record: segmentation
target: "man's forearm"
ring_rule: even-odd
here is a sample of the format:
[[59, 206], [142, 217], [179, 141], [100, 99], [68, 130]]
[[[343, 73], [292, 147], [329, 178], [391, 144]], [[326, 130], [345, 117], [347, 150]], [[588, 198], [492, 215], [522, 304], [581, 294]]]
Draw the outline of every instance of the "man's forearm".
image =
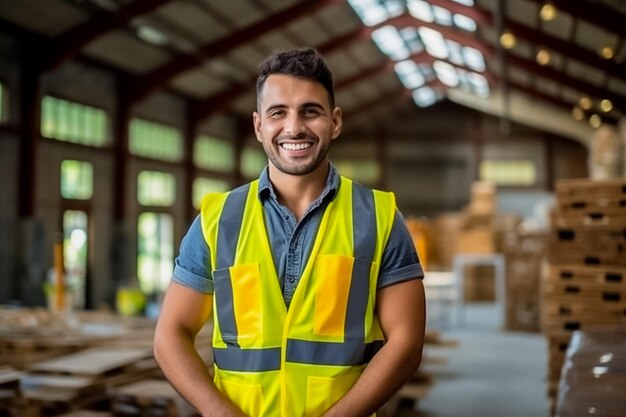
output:
[[218, 391], [207, 368], [194, 347], [193, 340], [186, 335], [177, 337], [155, 340], [155, 357], [161, 369], [174, 388], [205, 417], [215, 416], [234, 417], [246, 417], [235, 406]]
[[368, 365], [352, 389], [327, 412], [323, 417], [366, 417], [373, 414], [390, 399], [393, 394], [413, 375], [421, 361], [421, 346], [416, 346], [413, 341], [406, 341], [388, 342], [376, 355]]

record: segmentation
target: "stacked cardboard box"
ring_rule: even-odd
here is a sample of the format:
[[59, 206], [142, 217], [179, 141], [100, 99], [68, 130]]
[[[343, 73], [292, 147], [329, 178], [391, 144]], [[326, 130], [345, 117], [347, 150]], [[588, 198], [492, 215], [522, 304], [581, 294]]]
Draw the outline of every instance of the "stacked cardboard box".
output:
[[540, 279], [546, 258], [547, 238], [546, 233], [541, 231], [526, 231], [520, 226], [515, 229], [504, 234], [503, 246], [506, 262], [506, 296], [505, 329], [519, 331], [530, 331], [537, 332], [540, 328]]
[[626, 399], [623, 394], [626, 390], [626, 327], [596, 328], [591, 331], [577, 331], [573, 333], [570, 345], [566, 353], [565, 363], [560, 381], [556, 412], [557, 416], [562, 417], [591, 415], [601, 417], [623, 416], [626, 409]]
[[599, 325], [626, 322], [626, 179], [601, 181], [583, 180], [564, 180], [556, 183], [557, 206], [552, 215], [549, 239], [549, 267], [542, 282], [542, 329], [548, 338], [550, 347], [548, 385], [548, 392], [551, 399], [555, 401], [561, 369], [571, 333], [576, 330], [587, 330]]

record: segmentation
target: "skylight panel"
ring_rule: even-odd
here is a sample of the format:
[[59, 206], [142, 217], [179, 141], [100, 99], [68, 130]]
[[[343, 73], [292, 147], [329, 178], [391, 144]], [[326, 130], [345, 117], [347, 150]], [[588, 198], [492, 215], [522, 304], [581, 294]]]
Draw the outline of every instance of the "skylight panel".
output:
[[474, 70], [482, 72], [486, 70], [486, 64], [483, 56], [481, 52], [477, 49], [465, 45], [462, 49], [463, 56], [466, 66]]
[[441, 25], [446, 26], [452, 26], [452, 13], [447, 9], [437, 6], [433, 5], [432, 7], [434, 16], [435, 18], [435, 22]]
[[407, 7], [410, 15], [417, 19], [425, 22], [432, 23], [435, 21], [435, 17], [433, 13], [432, 6], [427, 1], [419, 0], [407, 0]]
[[490, 90], [488, 80], [482, 75], [471, 71], [468, 75], [468, 81], [471, 86], [473, 92], [482, 97], [486, 97], [490, 95]]
[[400, 35], [404, 40], [409, 49], [412, 54], [416, 54], [421, 52], [424, 50], [424, 46], [415, 27], [408, 27], [400, 30]]
[[380, 24], [391, 18], [396, 17], [404, 13], [404, 2], [401, 0], [348, 0], [348, 2], [355, 11], [359, 17], [366, 26], [375, 26]]
[[394, 69], [400, 80], [405, 87], [412, 90], [419, 87], [423, 86], [425, 83], [425, 78], [421, 73], [418, 66], [414, 61], [410, 60], [405, 60], [407, 61], [402, 61], [395, 64]]
[[475, 3], [474, 0], [453, 0], [453, 1], [466, 6], [470, 7], [474, 6]]
[[475, 32], [477, 29], [477, 25], [475, 21], [471, 18], [465, 15], [456, 13], [458, 14], [454, 14], [453, 19], [454, 25], [459, 28], [471, 32]]
[[437, 96], [435, 92], [431, 87], [426, 86], [421, 88], [417, 89], [412, 92], [412, 96], [415, 103], [420, 107], [427, 107], [432, 105], [437, 102]]
[[420, 27], [418, 30], [421, 38], [425, 46], [427, 52], [432, 56], [436, 58], [443, 59], [447, 59], [449, 55], [449, 51], [445, 39], [440, 32], [426, 27]]
[[448, 63], [441, 61], [435, 61], [433, 64], [433, 68], [438, 79], [444, 84], [450, 87], [457, 87], [460, 82], [459, 75], [456, 68], [452, 65]]
[[448, 60], [454, 64], [462, 66], [465, 65], [465, 61], [464, 56], [462, 51], [463, 47], [457, 42], [447, 39], [446, 43], [449, 50], [449, 55]]
[[395, 27], [388, 25], [373, 31], [371, 35], [374, 41], [381, 51], [395, 61], [399, 61], [408, 58], [411, 54], [402, 37]]

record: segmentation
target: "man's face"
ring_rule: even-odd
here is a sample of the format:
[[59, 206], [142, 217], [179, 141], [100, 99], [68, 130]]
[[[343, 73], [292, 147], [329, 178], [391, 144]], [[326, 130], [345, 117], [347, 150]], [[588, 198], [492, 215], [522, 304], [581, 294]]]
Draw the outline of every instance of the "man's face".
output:
[[331, 141], [339, 136], [341, 129], [341, 110], [337, 108], [331, 109], [327, 92], [321, 84], [308, 80], [281, 74], [274, 74], [267, 78], [258, 98], [258, 109], [253, 115], [256, 138], [261, 142], [271, 164], [282, 173], [293, 175], [305, 175], [314, 171], [326, 160]]

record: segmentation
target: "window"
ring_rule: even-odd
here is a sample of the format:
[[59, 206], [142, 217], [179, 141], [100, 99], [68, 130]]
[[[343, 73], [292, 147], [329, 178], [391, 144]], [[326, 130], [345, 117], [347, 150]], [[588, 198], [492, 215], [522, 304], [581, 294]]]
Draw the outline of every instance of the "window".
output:
[[137, 198], [140, 205], [147, 206], [154, 206], [165, 207], [170, 206], [174, 203], [176, 195], [176, 187], [174, 174], [158, 171], [142, 171], [138, 174], [137, 189]]
[[536, 167], [532, 160], [521, 159], [519, 160], [485, 160], [481, 162], [480, 169], [480, 179], [493, 182], [499, 185], [512, 186], [531, 186], [536, 184]]
[[72, 160], [63, 160], [61, 164], [61, 196], [66, 199], [87, 200], [91, 198], [93, 194], [93, 168], [91, 163], [87, 162]]
[[72, 297], [72, 306], [78, 308], [83, 308], [85, 305], [85, 286], [87, 271], [88, 237], [88, 216], [86, 212], [77, 210], [66, 210], [63, 214], [63, 245], [64, 265], [66, 276], [66, 282]]
[[257, 148], [249, 147], [245, 147], [242, 153], [241, 160], [241, 171], [243, 175], [247, 178], [254, 178], [258, 176], [267, 164], [267, 157], [263, 151]]
[[129, 150], [131, 154], [138, 156], [172, 162], [181, 162], [183, 155], [183, 149], [182, 136], [178, 130], [169, 126], [137, 118], [131, 119], [129, 137]]
[[232, 172], [235, 167], [235, 156], [233, 144], [230, 142], [205, 135], [201, 135], [196, 140], [194, 146], [194, 163], [197, 167], [210, 170], [222, 172]]
[[379, 181], [381, 174], [380, 166], [378, 162], [374, 160], [338, 160], [333, 162], [340, 174], [361, 183], [373, 185]]
[[174, 235], [173, 219], [171, 215], [164, 213], [143, 212], [138, 218], [138, 243], [137, 276], [142, 291], [147, 294], [153, 294], [162, 293], [170, 281], [171, 273], [173, 269], [174, 249]]
[[92, 107], [49, 96], [45, 96], [42, 102], [41, 125], [41, 134], [45, 137], [84, 145], [101, 147], [106, 144], [108, 135], [108, 121], [106, 112], [104, 110]]
[[225, 181], [207, 178], [199, 177], [194, 180], [193, 185], [193, 204], [194, 208], [199, 209], [202, 201], [203, 196], [208, 193], [219, 192], [223, 192], [228, 190], [229, 184]]

